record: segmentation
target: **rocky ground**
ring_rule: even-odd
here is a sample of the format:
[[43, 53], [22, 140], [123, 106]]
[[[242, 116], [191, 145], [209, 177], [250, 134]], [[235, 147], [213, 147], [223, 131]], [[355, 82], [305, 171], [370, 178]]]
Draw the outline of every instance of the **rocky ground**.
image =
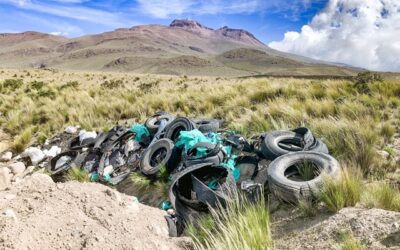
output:
[[273, 216], [272, 227], [274, 242], [276, 249], [286, 249], [290, 250], [299, 249], [342, 249], [342, 243], [340, 235], [344, 233], [352, 233], [355, 239], [366, 249], [400, 249], [400, 213], [396, 212], [379, 209], [375, 209], [355, 208], [354, 207], [341, 209], [337, 214], [319, 214], [312, 218], [302, 218], [295, 213], [289, 213], [284, 210], [277, 211]]
[[185, 238], [169, 238], [163, 210], [139, 204], [135, 198], [118, 192], [101, 184], [89, 183], [82, 184], [77, 182], [55, 183], [49, 176], [42, 174], [34, 174], [27, 177], [7, 190], [0, 192], [0, 249], [177, 249], [186, 247], [189, 241]]

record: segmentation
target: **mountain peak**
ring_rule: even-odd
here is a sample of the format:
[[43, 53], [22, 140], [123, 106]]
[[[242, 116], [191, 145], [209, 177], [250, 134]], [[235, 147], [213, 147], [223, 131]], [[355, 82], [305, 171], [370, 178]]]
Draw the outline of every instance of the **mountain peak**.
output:
[[170, 27], [176, 27], [190, 29], [203, 29], [212, 30], [212, 29], [205, 26], [196, 21], [189, 19], [174, 19], [170, 25]]

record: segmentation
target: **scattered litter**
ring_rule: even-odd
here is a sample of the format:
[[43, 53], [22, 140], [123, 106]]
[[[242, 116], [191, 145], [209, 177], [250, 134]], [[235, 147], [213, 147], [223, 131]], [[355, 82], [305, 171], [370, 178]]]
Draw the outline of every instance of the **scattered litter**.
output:
[[95, 131], [89, 131], [83, 130], [79, 132], [79, 140], [81, 144], [83, 141], [83, 140], [91, 138], [96, 138], [97, 134]]
[[44, 153], [46, 157], [54, 157], [59, 154], [61, 153], [61, 148], [57, 146], [53, 146], [48, 150], [43, 150], [43, 154]]
[[109, 165], [104, 168], [103, 176], [108, 176], [112, 173], [114, 169], [112, 165]]
[[26, 156], [27, 156], [31, 159], [32, 165], [36, 166], [39, 163], [46, 157], [42, 150], [38, 148], [34, 147], [30, 147], [26, 149], [25, 150], [21, 155], [25, 157]]
[[55, 168], [57, 169], [62, 167], [69, 163], [72, 159], [72, 157], [66, 155], [61, 157], [60, 158], [56, 163]]
[[168, 201], [164, 201], [162, 204], [162, 209], [167, 211], [167, 210], [171, 208], [171, 203]]
[[74, 134], [78, 132], [79, 128], [79, 126], [69, 126], [65, 128], [64, 132], [65, 132], [69, 134]]

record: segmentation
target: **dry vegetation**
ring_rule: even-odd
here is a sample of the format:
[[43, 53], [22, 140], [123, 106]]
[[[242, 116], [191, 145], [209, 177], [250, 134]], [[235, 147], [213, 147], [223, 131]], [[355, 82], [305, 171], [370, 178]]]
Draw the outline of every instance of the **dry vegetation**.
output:
[[[400, 211], [399, 179], [389, 184], [385, 181], [387, 176], [397, 171], [400, 165], [392, 141], [399, 137], [400, 115], [400, 83], [396, 81], [376, 79], [370, 82], [356, 84], [347, 80], [319, 80], [260, 78], [234, 79], [203, 77], [181, 77], [142, 75], [119, 73], [88, 73], [58, 72], [46, 70], [16, 71], [7, 70], [0, 73], [0, 128], [13, 138], [12, 149], [20, 153], [28, 144], [35, 142], [43, 143], [47, 138], [61, 131], [65, 125], [79, 124], [82, 128], [101, 130], [111, 127], [118, 121], [143, 122], [146, 117], [159, 110], [163, 110], [184, 116], [211, 117], [224, 119], [228, 127], [247, 136], [263, 131], [301, 126], [307, 126], [326, 142], [333, 156], [339, 160], [342, 166], [350, 166], [351, 172], [355, 168], [358, 174], [345, 172], [340, 182], [328, 182], [320, 197], [328, 211], [335, 212], [346, 206], [352, 206], [361, 201], [366, 207], [378, 207], [391, 210]], [[234, 239], [226, 238], [225, 231], [231, 235], [235, 235], [234, 228], [241, 229], [236, 225], [222, 222], [216, 228], [220, 230], [216, 235], [204, 235], [205, 241], [199, 241], [198, 248], [208, 248], [212, 245], [233, 244]], [[236, 217], [237, 222], [260, 218], [253, 213], [260, 210], [257, 205]], [[316, 213], [311, 204], [305, 203], [300, 206], [306, 216], [311, 216]], [[390, 155], [386, 160], [378, 154], [376, 150], [384, 150]], [[382, 184], [371, 185], [366, 182], [380, 179]], [[232, 245], [233, 248], [245, 249], [248, 245]], [[268, 223], [263, 223], [259, 228], [268, 227]], [[263, 217], [268, 222], [268, 213]], [[220, 222], [228, 219], [220, 217]], [[345, 241], [352, 241], [348, 236]], [[353, 246], [345, 249], [356, 249]], [[146, 189], [146, 182], [142, 189]], [[209, 221], [205, 220], [205, 227]]]

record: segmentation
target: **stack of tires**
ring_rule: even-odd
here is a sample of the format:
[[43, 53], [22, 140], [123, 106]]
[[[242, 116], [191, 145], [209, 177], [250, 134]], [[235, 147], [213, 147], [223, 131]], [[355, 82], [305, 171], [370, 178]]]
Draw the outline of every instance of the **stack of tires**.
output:
[[277, 197], [285, 201], [295, 203], [303, 199], [310, 200], [319, 191], [325, 178], [330, 178], [337, 179], [340, 173], [340, 168], [338, 162], [330, 155], [327, 147], [321, 140], [314, 137], [309, 129], [305, 128], [299, 128], [292, 131], [283, 130], [266, 133], [260, 136], [260, 140], [257, 144], [258, 153], [267, 159], [272, 161], [268, 168], [267, 180], [270, 191], [274, 193]]

